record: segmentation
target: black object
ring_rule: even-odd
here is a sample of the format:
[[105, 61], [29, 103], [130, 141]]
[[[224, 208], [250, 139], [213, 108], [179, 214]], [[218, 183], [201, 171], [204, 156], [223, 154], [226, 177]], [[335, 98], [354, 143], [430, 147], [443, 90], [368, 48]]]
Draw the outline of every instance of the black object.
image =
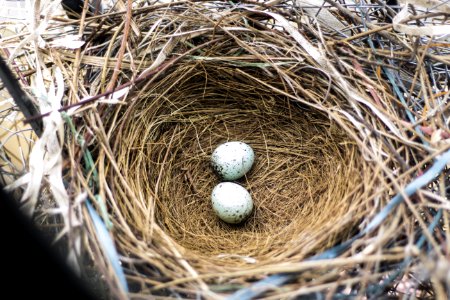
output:
[[33, 225], [29, 219], [22, 215], [17, 204], [10, 196], [0, 189], [0, 234], [1, 240], [0, 253], [2, 260], [0, 283], [3, 295], [11, 295], [15, 299], [94, 299], [91, 294], [85, 287], [80, 280], [67, 266], [58, 253], [49, 247], [49, 243]]
[[[66, 11], [69, 17], [76, 19], [78, 19], [81, 14], [83, 10], [84, 2], [84, 0], [62, 0], [61, 3], [63, 7]], [[101, 0], [87, 0], [90, 2], [88, 8], [88, 12], [92, 14], [92, 13], [96, 13], [100, 11], [101, 7]]]
[[[21, 88], [16, 78], [11, 71], [2, 57], [0, 55], [0, 78], [17, 105], [27, 119], [38, 114], [38, 111], [29, 97], [25, 93]], [[29, 123], [32, 128], [38, 136], [41, 136], [42, 130], [42, 120], [35, 120]]]
[[[50, 247], [51, 240], [45, 239], [30, 220], [21, 213], [18, 203], [10, 195], [3, 191], [3, 187], [0, 184], [0, 255], [1, 259], [0, 276], [0, 285], [3, 295], [16, 299], [81, 299], [85, 300], [95, 299], [92, 295], [91, 291], [86, 288], [81, 281], [66, 264], [60, 254]], [[27, 119], [39, 115], [38, 111], [31, 100], [24, 91], [3, 58], [0, 55], [0, 79], [12, 97], [19, 108]], [[37, 119], [30, 122], [32, 128], [39, 137], [42, 132], [42, 119]]]
[[386, 0], [386, 5], [390, 6], [394, 6], [397, 7], [398, 5], [398, 1], [396, 0]]
[[63, 7], [66, 11], [70, 13], [71, 12], [78, 14], [81, 14], [83, 8], [84, 2], [83, 0], [62, 0], [61, 3]]
[[[15, 299], [94, 299], [81, 282], [64, 262], [61, 256], [50, 247], [50, 241], [45, 239], [41, 233], [33, 226], [32, 222], [21, 213], [17, 202], [8, 194], [3, 191], [4, 187], [0, 186], [0, 255], [2, 263], [0, 269], [0, 283], [3, 295], [11, 295]], [[27, 118], [37, 115], [37, 110], [31, 101], [21, 88], [15, 77], [2, 58], [0, 56], [0, 78], [17, 105]], [[42, 120], [32, 121], [31, 126], [39, 137], [42, 131]]]

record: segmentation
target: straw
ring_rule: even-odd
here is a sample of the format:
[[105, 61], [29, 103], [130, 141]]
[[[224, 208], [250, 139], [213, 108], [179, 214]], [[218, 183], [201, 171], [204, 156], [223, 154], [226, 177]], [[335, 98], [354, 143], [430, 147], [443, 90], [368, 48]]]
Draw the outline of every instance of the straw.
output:
[[[259, 297], [270, 299], [319, 296], [324, 298], [367, 297], [408, 294], [445, 297], [444, 275], [434, 267], [444, 263], [450, 244], [448, 236], [447, 165], [450, 158], [448, 118], [448, 43], [440, 34], [447, 24], [447, 5], [441, 3], [388, 6], [384, 2], [362, 3], [308, 0], [306, 4], [300, 1], [232, 2], [179, 1], [149, 5], [126, 1], [106, 12], [88, 14], [85, 6], [80, 20], [45, 17], [40, 31], [20, 33], [30, 40], [20, 41], [18, 36], [1, 42], [17, 56], [22, 48], [29, 62], [37, 61], [35, 73], [20, 74], [32, 82], [41, 73], [50, 78], [61, 70], [67, 88], [57, 111], [63, 114], [67, 129], [59, 156], [64, 162], [65, 186], [73, 204], [77, 195], [87, 194], [93, 207], [79, 211], [85, 222], [78, 228], [87, 237], [82, 247], [103, 274], [112, 294], [122, 298], [124, 288], [117, 288], [116, 277], [134, 298], [160, 297], [249, 299]], [[249, 190], [255, 202], [255, 210], [246, 222], [235, 227], [221, 222], [212, 211], [209, 194], [220, 180], [210, 166], [210, 155], [219, 144], [233, 139], [248, 143], [256, 152], [256, 162], [251, 171], [237, 182]], [[62, 35], [69, 36], [78, 31], [83, 43], [74, 38], [69, 50], [57, 46]], [[29, 122], [57, 115], [56, 111], [27, 116]], [[36, 36], [46, 43], [38, 47], [30, 41]], [[102, 242], [105, 233], [113, 238]], [[77, 235], [67, 237], [70, 243]]]

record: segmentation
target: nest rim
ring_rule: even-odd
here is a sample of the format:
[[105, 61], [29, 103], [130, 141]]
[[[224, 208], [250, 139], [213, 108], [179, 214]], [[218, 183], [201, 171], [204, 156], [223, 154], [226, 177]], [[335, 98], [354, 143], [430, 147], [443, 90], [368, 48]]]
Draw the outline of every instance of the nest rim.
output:
[[[164, 240], [170, 239], [173, 246], [197, 269], [209, 272], [226, 271], [285, 263], [289, 261], [297, 261], [332, 246], [340, 240], [345, 240], [358, 224], [359, 220], [350, 221], [349, 215], [362, 217], [367, 206], [361, 192], [362, 188], [361, 171], [365, 166], [354, 142], [324, 113], [294, 102], [283, 95], [273, 95], [273, 89], [260, 90], [248, 93], [252, 84], [233, 77], [214, 80], [213, 76], [219, 76], [212, 65], [187, 62], [177, 64], [165, 73], [164, 79], [154, 84], [154, 88], [145, 93], [139, 92], [139, 96], [122, 116], [135, 115], [135, 119], [125, 117], [113, 123], [122, 131], [116, 139], [116, 145], [122, 145], [114, 149], [120, 168], [127, 170], [127, 178], [130, 182], [139, 180], [143, 181], [135, 191], [136, 195], [145, 191], [142, 199], [155, 199], [150, 224], [140, 221], [130, 227], [146, 240], [154, 242], [154, 238], [148, 235], [156, 225]], [[212, 211], [209, 198], [212, 187], [220, 181], [210, 166], [210, 156], [215, 146], [230, 140], [245, 141], [255, 149], [257, 162], [248, 175], [236, 182], [247, 188], [255, 198], [255, 212], [243, 225], [228, 225], [219, 220]], [[277, 160], [284, 161], [300, 160], [302, 156], [309, 159], [303, 170], [300, 164], [275, 174], [279, 181], [285, 179], [291, 189], [278, 204], [272, 199], [279, 191], [267, 195], [267, 168], [263, 169], [269, 157], [277, 169], [283, 169], [283, 164], [277, 165]], [[305, 177], [302, 188], [315, 184], [320, 192], [306, 188], [311, 196], [309, 203], [303, 203], [309, 212], [300, 217], [298, 200], [301, 196], [292, 197], [298, 190], [289, 174]], [[130, 220], [142, 219], [145, 200], [141, 204], [133, 207], [140, 212], [127, 211]], [[152, 144], [152, 149], [138, 149], [145, 154], [130, 154], [131, 149], [143, 147], [147, 143]], [[236, 82], [237, 87], [224, 91], [223, 82]], [[273, 213], [272, 218], [264, 217], [254, 221], [264, 210]], [[198, 195], [193, 199], [185, 200], [182, 195], [192, 194], [192, 188]], [[235, 67], [223, 67], [220, 71], [230, 75]], [[302, 151], [295, 151], [295, 134], [301, 137], [297, 142]], [[319, 153], [324, 161], [315, 164], [313, 157]], [[302, 234], [310, 238], [300, 242], [292, 242], [294, 236], [301, 240]], [[189, 207], [195, 201], [200, 205], [184, 210], [177, 205]], [[333, 208], [333, 196], [343, 201]], [[129, 209], [120, 199], [116, 199], [121, 209]], [[290, 217], [290, 221], [281, 225], [273, 224]], [[212, 226], [217, 228], [208, 232], [203, 230]], [[229, 248], [224, 245], [223, 240], [234, 246]], [[159, 138], [148, 137], [159, 135], [158, 129], [163, 133]], [[184, 74], [194, 74], [183, 81]], [[200, 220], [191, 220], [193, 216], [201, 216]], [[264, 143], [255, 141], [255, 134]], [[265, 99], [257, 94], [271, 95]], [[258, 131], [265, 121], [268, 125]], [[339, 177], [330, 173], [340, 171]], [[205, 176], [192, 176], [197, 172]], [[272, 203], [265, 207], [259, 203]], [[164, 150], [171, 147], [174, 153]], [[208, 133], [199, 137], [198, 132]], [[182, 199], [181, 204], [172, 204]], [[284, 241], [276, 238], [283, 235]], [[170, 203], [167, 199], [177, 199]], [[284, 208], [277, 211], [276, 206]], [[320, 215], [329, 209], [329, 213]], [[165, 224], [169, 219], [172, 224]], [[164, 127], [172, 127], [172, 131]], [[344, 220], [340, 227], [340, 219]], [[180, 176], [179, 170], [184, 170]]]

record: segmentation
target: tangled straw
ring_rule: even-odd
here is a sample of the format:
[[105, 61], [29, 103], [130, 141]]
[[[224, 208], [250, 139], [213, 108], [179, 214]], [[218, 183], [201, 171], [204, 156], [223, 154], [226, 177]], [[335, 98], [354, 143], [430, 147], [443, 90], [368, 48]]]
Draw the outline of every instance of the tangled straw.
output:
[[[144, 211], [130, 206], [128, 198], [116, 201], [129, 216], [130, 223], [144, 239], [152, 240], [152, 226], [157, 225], [180, 245], [188, 255], [212, 262], [211, 266], [203, 262], [203, 268], [242, 266], [247, 263], [240, 256], [258, 263], [282, 261], [291, 256], [302, 256], [333, 244], [336, 237], [345, 235], [352, 217], [344, 217], [350, 210], [355, 216], [360, 209], [361, 177], [358, 167], [360, 161], [354, 145], [324, 116], [294, 103], [273, 91], [255, 87], [251, 82], [239, 81], [232, 74], [236, 68], [194, 63], [174, 67], [175, 71], [153, 86], [147, 93], [143, 94], [119, 117], [112, 122], [116, 124], [116, 145], [113, 149], [120, 169], [127, 170], [127, 178], [137, 186], [131, 188], [143, 195], [137, 199]], [[254, 148], [257, 158], [256, 166], [241, 183], [251, 192], [256, 205], [254, 216], [243, 226], [226, 225], [214, 215], [210, 202], [211, 191], [219, 180], [210, 165], [210, 156], [216, 146], [227, 140], [243, 140]], [[155, 212], [150, 217], [145, 214], [149, 205]]]
[[[149, 294], [164, 296], [219, 298], [226, 295], [274, 298], [319, 295], [332, 297], [375, 297], [382, 294], [403, 293], [417, 297], [441, 297], [446, 293], [445, 272], [435, 271], [435, 265], [444, 264], [448, 248], [447, 153], [450, 134], [446, 112], [448, 104], [447, 43], [436, 39], [447, 14], [443, 4], [422, 10], [413, 7], [398, 14], [391, 8], [378, 3], [346, 5], [329, 0], [326, 9], [316, 9], [314, 0], [292, 2], [281, 1], [228, 3], [224, 2], [183, 1], [140, 6], [137, 2], [100, 16], [90, 15], [75, 21], [56, 18], [43, 36], [48, 44], [58, 38], [55, 31], [69, 25], [81, 33], [86, 44], [74, 53], [61, 49], [35, 49], [48, 65], [62, 70], [68, 88], [63, 103], [73, 127], [66, 135], [64, 143], [65, 178], [71, 195], [85, 192], [105, 224], [112, 222], [111, 233], [120, 256], [132, 297], [139, 298]], [[235, 226], [224, 224], [212, 212], [209, 201], [211, 190], [219, 181], [209, 165], [210, 155], [216, 146], [227, 140], [240, 140], [252, 145], [258, 159], [251, 172], [239, 182], [250, 191], [255, 202], [255, 212], [245, 224]], [[105, 278], [113, 294], [122, 295], [109, 257], [98, 240], [99, 222], [92, 225], [91, 214], [83, 208], [85, 248]]]

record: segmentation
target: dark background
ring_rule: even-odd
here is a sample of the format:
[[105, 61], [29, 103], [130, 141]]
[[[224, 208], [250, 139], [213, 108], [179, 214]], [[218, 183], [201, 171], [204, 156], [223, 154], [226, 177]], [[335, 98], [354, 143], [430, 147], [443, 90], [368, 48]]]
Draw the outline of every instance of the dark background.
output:
[[20, 213], [16, 202], [1, 189], [0, 194], [0, 255], [2, 263], [0, 270], [0, 285], [2, 289], [1, 294], [11, 299], [33, 298], [38, 299], [94, 299], [81, 283], [79, 279], [70, 271], [60, 256], [50, 248], [50, 241], [45, 240], [41, 233], [35, 229], [31, 221]]

